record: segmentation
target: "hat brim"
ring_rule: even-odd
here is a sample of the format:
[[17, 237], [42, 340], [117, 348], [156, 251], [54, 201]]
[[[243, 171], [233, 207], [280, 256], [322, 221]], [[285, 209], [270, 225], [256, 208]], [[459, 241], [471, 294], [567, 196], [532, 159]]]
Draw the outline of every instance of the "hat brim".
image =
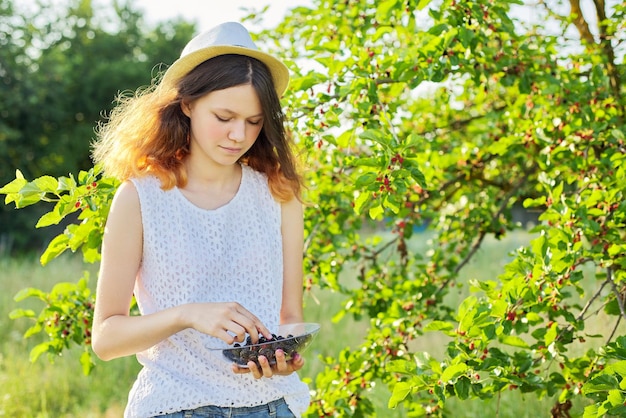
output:
[[233, 54], [246, 56], [254, 58], [264, 63], [268, 68], [272, 76], [276, 91], [280, 98], [286, 90], [289, 80], [289, 71], [285, 64], [272, 56], [263, 52], [244, 47], [232, 46], [226, 45], [220, 46], [218, 45], [205, 48], [195, 51], [184, 56], [175, 61], [166, 71], [161, 81], [161, 86], [168, 88], [174, 87], [179, 80], [204, 61], [219, 56], [229, 54]]

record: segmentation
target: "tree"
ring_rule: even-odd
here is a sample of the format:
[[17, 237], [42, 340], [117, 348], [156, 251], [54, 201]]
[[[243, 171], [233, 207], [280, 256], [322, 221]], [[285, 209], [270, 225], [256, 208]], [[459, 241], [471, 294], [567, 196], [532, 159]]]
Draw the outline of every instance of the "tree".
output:
[[[346, 303], [336, 316], [353, 315], [371, 323], [361, 346], [328, 359], [326, 369], [316, 379], [311, 416], [366, 416], [373, 410], [367, 394], [374, 382], [386, 384], [392, 393], [389, 407], [404, 406], [416, 415], [442, 416], [448, 398], [488, 399], [509, 388], [542, 397], [559, 394], [552, 416], [568, 416], [573, 398], [586, 398], [585, 417], [626, 414], [626, 336], [588, 336], [584, 327], [602, 315], [617, 327], [625, 317], [625, 153], [624, 44], [626, 3], [593, 2], [596, 20], [586, 19], [577, 0], [564, 13], [556, 3], [542, 2], [534, 12], [537, 22], [520, 21], [522, 4], [507, 1], [317, 0], [311, 8], [295, 7], [277, 27], [259, 36], [283, 55], [291, 58], [294, 77], [285, 101], [296, 137], [305, 151], [307, 191], [305, 268], [308, 287], [329, 288], [345, 294]], [[476, 277], [470, 284], [473, 293], [456, 306], [447, 305], [446, 296], [489, 235], [499, 239], [521, 226], [513, 221], [512, 210], [520, 205], [541, 212], [533, 241], [516, 252], [498, 277]], [[51, 193], [35, 180], [17, 179], [0, 190], [19, 206], [29, 202], [32, 190]], [[442, 357], [420, 352], [411, 342], [417, 335], [443, 332], [450, 340]], [[411, 244], [414, 229], [428, 227], [433, 244], [428, 253], [416, 253]], [[48, 256], [88, 242], [69, 230]], [[348, 287], [342, 274], [347, 265], [358, 266], [358, 287]], [[104, 215], [106, 204], [91, 209], [81, 206], [85, 220]], [[374, 226], [391, 232], [364, 241], [364, 228]], [[581, 282], [597, 281], [597, 292], [586, 294]], [[104, 203], [115, 185], [97, 189]]]
[[[176, 58], [181, 46], [194, 30], [193, 26], [183, 22], [165, 22], [145, 31], [141, 16], [128, 5], [117, 1], [113, 10], [95, 7], [90, 0], [74, 0], [61, 4], [39, 4], [37, 10], [15, 10], [10, 0], [0, 2], [0, 24], [7, 36], [0, 37], [2, 45], [0, 68], [0, 89], [3, 99], [0, 105], [0, 159], [4, 162], [0, 167], [0, 182], [4, 184], [14, 177], [15, 169], [19, 168], [29, 178], [46, 175], [59, 176], [90, 169], [89, 146], [94, 137], [94, 126], [110, 108], [118, 92], [149, 84], [152, 68], [162, 62], [170, 62]], [[18, 214], [3, 206], [0, 216], [3, 237], [12, 236], [16, 250], [41, 249], [49, 239], [63, 230], [55, 228], [52, 234], [23, 233], [32, 229], [33, 222], [51, 207], [35, 207]]]
[[[599, 336], [596, 346], [581, 356], [572, 354], [586, 337], [585, 324], [593, 320], [601, 307], [618, 325], [624, 314], [624, 132], [623, 65], [618, 65], [624, 54], [624, 4], [593, 3], [599, 24], [595, 27], [581, 15], [579, 2], [572, 1], [570, 14], [561, 15], [544, 2], [535, 26], [525, 29], [516, 2], [496, 1], [384, 1], [319, 1], [314, 9], [297, 8], [273, 33], [285, 36], [278, 46], [299, 62], [310, 59], [322, 66], [303, 66], [287, 102], [315, 169], [308, 171], [314, 205], [307, 213], [307, 270], [310, 283], [346, 293], [346, 313], [370, 319], [372, 325], [360, 349], [346, 350], [337, 358], [328, 359], [328, 369], [317, 378], [315, 414], [366, 415], [370, 407], [364, 392], [378, 379], [391, 388], [390, 407], [404, 403], [411, 412], [437, 415], [448, 397], [485, 398], [495, 396], [507, 387], [544, 396], [561, 392], [556, 410], [567, 411], [570, 398], [585, 395], [594, 401], [585, 411], [591, 416], [624, 412], [624, 337]], [[471, 283], [473, 293], [458, 306], [446, 306], [444, 297], [489, 234], [498, 238], [519, 227], [512, 220], [511, 210], [519, 204], [542, 211], [535, 241], [518, 251], [498, 278], [478, 277]], [[436, 359], [411, 347], [412, 337], [426, 332], [442, 332], [450, 338], [445, 357]], [[362, 240], [360, 234], [366, 215], [393, 230], [394, 237], [373, 245]], [[427, 222], [434, 234], [431, 254], [415, 254], [408, 243], [414, 228]], [[342, 282], [343, 267], [358, 264], [359, 288], [349, 290]], [[582, 294], [581, 280], [596, 280], [601, 284], [596, 294]], [[579, 30], [578, 43], [571, 39], [571, 22]], [[571, 305], [570, 293], [579, 293], [583, 302]], [[594, 273], [583, 276], [584, 265]]]

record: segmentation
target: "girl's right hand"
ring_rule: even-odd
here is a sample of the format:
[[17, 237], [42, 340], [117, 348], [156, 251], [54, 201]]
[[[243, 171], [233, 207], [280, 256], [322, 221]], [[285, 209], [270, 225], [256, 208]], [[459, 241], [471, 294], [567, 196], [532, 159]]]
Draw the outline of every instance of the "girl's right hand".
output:
[[261, 334], [271, 340], [272, 335], [268, 328], [253, 314], [237, 302], [224, 302], [222, 303], [194, 303], [181, 306], [182, 310], [183, 320], [188, 328], [192, 328], [200, 332], [219, 338], [229, 344], [236, 342], [244, 342], [246, 338], [246, 334], [250, 335], [253, 343], [257, 342]]

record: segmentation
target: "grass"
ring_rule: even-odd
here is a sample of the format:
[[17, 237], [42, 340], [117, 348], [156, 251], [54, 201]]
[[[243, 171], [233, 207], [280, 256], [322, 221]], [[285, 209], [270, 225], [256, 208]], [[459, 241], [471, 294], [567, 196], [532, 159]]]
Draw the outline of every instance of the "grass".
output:
[[[88, 377], [83, 375], [78, 359], [81, 349], [72, 349], [51, 364], [44, 357], [33, 363], [29, 362], [28, 353], [39, 340], [35, 337], [24, 341], [22, 334], [31, 325], [27, 319], [9, 320], [8, 315], [14, 308], [39, 307], [35, 301], [17, 304], [12, 297], [23, 287], [36, 287], [47, 291], [58, 281], [77, 281], [85, 267], [77, 256], [69, 255], [55, 260], [48, 266], [42, 267], [32, 258], [13, 259], [0, 256], [0, 285], [3, 290], [0, 294], [0, 417], [23, 418], [68, 418], [72, 417], [107, 418], [121, 417], [128, 393], [139, 367], [133, 356], [106, 363], [98, 361], [94, 372]], [[307, 295], [305, 302], [305, 316], [308, 322], [318, 322], [323, 326], [307, 354], [307, 363], [301, 374], [304, 379], [312, 379], [324, 367], [319, 356], [332, 356], [347, 345], [357, 348], [369, 324], [358, 322], [346, 315], [338, 324], [332, 323], [330, 316], [340, 308], [344, 300], [343, 295], [317, 289], [313, 294]], [[506, 391], [500, 398], [487, 401], [459, 401], [451, 398], [445, 407], [451, 411], [445, 416], [464, 417], [483, 417], [518, 418], [547, 416], [556, 399], [537, 400], [532, 394], [525, 396], [516, 391]], [[463, 279], [485, 278], [485, 274], [497, 275], [508, 260], [508, 253], [528, 241], [529, 235], [517, 232], [502, 241], [485, 242], [485, 247], [465, 269]], [[401, 408], [390, 412], [386, 407], [389, 394], [383, 385], [377, 385], [370, 397], [377, 409], [377, 417], [406, 418], [409, 414]], [[443, 336], [433, 333], [419, 338], [420, 349], [437, 356], [447, 344]], [[448, 296], [447, 302], [454, 304], [462, 300], [468, 293], [467, 287], [456, 287]], [[598, 320], [596, 331], [607, 336], [611, 330], [607, 321]], [[581, 412], [583, 405], [576, 403], [574, 416]], [[95, 286], [96, 271], [92, 265], [92, 281]], [[417, 240], [414, 245], [422, 246], [425, 242]], [[594, 288], [592, 279], [587, 287]]]
[[47, 291], [56, 283], [62, 281], [75, 281], [82, 276], [83, 266], [77, 257], [68, 256], [59, 258], [44, 268], [32, 259], [20, 259], [0, 258], [0, 285], [4, 291], [0, 295], [0, 396], [0, 417], [23, 418], [68, 418], [72, 417], [105, 418], [121, 417], [128, 391], [139, 368], [134, 358], [125, 358], [106, 364], [99, 362], [94, 372], [88, 377], [83, 375], [78, 359], [81, 353], [81, 349], [73, 348], [61, 357], [55, 358], [53, 364], [43, 357], [33, 364], [29, 360], [29, 352], [42, 337], [33, 337], [25, 341], [21, 336], [31, 324], [27, 319], [12, 320], [8, 318], [9, 312], [16, 308], [32, 308], [37, 310], [41, 307], [36, 301], [14, 302], [13, 297], [21, 288], [36, 287]]

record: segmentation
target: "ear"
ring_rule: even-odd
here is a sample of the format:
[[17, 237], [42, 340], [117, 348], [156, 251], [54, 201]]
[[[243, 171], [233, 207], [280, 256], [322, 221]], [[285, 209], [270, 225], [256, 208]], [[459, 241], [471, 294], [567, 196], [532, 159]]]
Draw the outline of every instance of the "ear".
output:
[[182, 111], [186, 116], [190, 118], [191, 111], [191, 107], [190, 103], [186, 102], [181, 102], [180, 106]]

